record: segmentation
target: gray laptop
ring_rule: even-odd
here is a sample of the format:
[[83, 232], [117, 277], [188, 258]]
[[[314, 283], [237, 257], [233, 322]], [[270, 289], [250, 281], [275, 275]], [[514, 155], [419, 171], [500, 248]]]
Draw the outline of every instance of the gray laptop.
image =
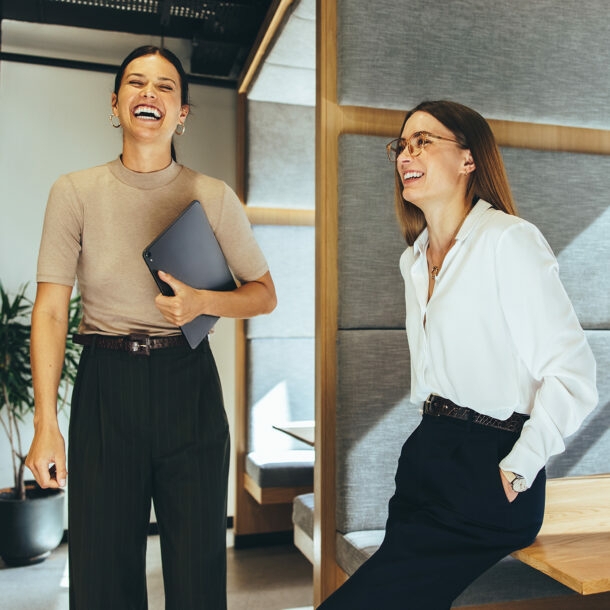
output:
[[[165, 271], [193, 288], [226, 291], [236, 288], [236, 284], [200, 202], [195, 200], [152, 242], [143, 250], [143, 258], [160, 290], [165, 296], [172, 296], [173, 292], [169, 285], [162, 281], [158, 275], [158, 270]], [[201, 315], [180, 328], [192, 349], [196, 348], [207, 335], [217, 320], [217, 316]]]

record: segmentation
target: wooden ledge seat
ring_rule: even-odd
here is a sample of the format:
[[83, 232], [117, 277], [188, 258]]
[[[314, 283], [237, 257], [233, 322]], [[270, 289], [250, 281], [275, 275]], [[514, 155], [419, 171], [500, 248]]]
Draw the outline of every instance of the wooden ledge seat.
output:
[[260, 504], [278, 504], [291, 503], [295, 496], [313, 491], [313, 471], [315, 456], [314, 450], [281, 450], [277, 451], [263, 452], [258, 451], [247, 453], [244, 477], [244, 485], [249, 494]]

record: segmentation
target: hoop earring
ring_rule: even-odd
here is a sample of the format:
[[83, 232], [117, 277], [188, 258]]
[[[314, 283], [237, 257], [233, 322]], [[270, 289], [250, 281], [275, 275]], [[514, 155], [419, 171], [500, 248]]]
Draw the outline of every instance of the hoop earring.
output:
[[181, 136], [185, 134], [186, 128], [185, 124], [182, 123], [182, 124], [179, 123], [176, 128], [175, 130], [175, 134], [179, 136]]
[[[119, 117], [113, 114], [110, 114], [109, 117], [110, 122], [113, 128], [120, 128], [121, 126]], [[116, 124], [114, 119], [117, 119], [118, 121], [118, 125], [117, 122]]]

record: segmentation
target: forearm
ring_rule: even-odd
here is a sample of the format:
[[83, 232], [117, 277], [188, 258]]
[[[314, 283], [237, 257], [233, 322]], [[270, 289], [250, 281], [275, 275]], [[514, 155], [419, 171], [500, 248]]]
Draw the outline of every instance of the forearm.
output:
[[276, 305], [275, 290], [270, 290], [267, 285], [258, 281], [253, 281], [245, 284], [232, 291], [225, 292], [211, 291], [199, 291], [200, 305], [202, 312], [220, 317], [235, 318], [250, 318], [258, 315], [271, 313]]
[[67, 329], [67, 318], [57, 317], [50, 311], [42, 307], [35, 306], [32, 315], [31, 348], [31, 363], [35, 406], [34, 425], [36, 429], [40, 426], [57, 425], [57, 396], [64, 360]]

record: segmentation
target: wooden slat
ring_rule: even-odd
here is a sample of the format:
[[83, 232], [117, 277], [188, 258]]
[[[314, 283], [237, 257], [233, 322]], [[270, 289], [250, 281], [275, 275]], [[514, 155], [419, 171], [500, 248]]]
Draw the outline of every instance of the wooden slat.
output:
[[337, 262], [338, 220], [338, 137], [341, 127], [341, 116], [337, 106], [336, 77], [336, 0], [316, 0], [316, 59], [317, 81], [316, 104], [316, 257], [315, 376], [316, 466], [314, 470], [314, 491], [316, 500], [314, 508], [314, 606], [318, 605], [337, 588], [335, 549], [335, 409], [336, 379], [336, 339], [338, 288]]
[[584, 595], [610, 591], [610, 475], [592, 477], [579, 477], [549, 480], [547, 484], [547, 497], [544, 523], [536, 540], [532, 545], [512, 554], [518, 559]]
[[275, 225], [298, 226], [315, 226], [315, 210], [297, 209], [276, 208], [252, 206], [245, 206], [245, 210], [250, 222], [254, 225]]
[[295, 0], [273, 0], [262, 25], [259, 34], [247, 59], [244, 67], [238, 81], [238, 93], [247, 93], [256, 75], [260, 69], [264, 59], [272, 43], [275, 38], [287, 12]]
[[[606, 155], [610, 154], [610, 131], [583, 128], [489, 119], [489, 123], [499, 146], [516, 147], [540, 150], [549, 150]], [[348, 106], [339, 106], [342, 116], [342, 133], [378, 136], [393, 138], [398, 136], [406, 111]]]

